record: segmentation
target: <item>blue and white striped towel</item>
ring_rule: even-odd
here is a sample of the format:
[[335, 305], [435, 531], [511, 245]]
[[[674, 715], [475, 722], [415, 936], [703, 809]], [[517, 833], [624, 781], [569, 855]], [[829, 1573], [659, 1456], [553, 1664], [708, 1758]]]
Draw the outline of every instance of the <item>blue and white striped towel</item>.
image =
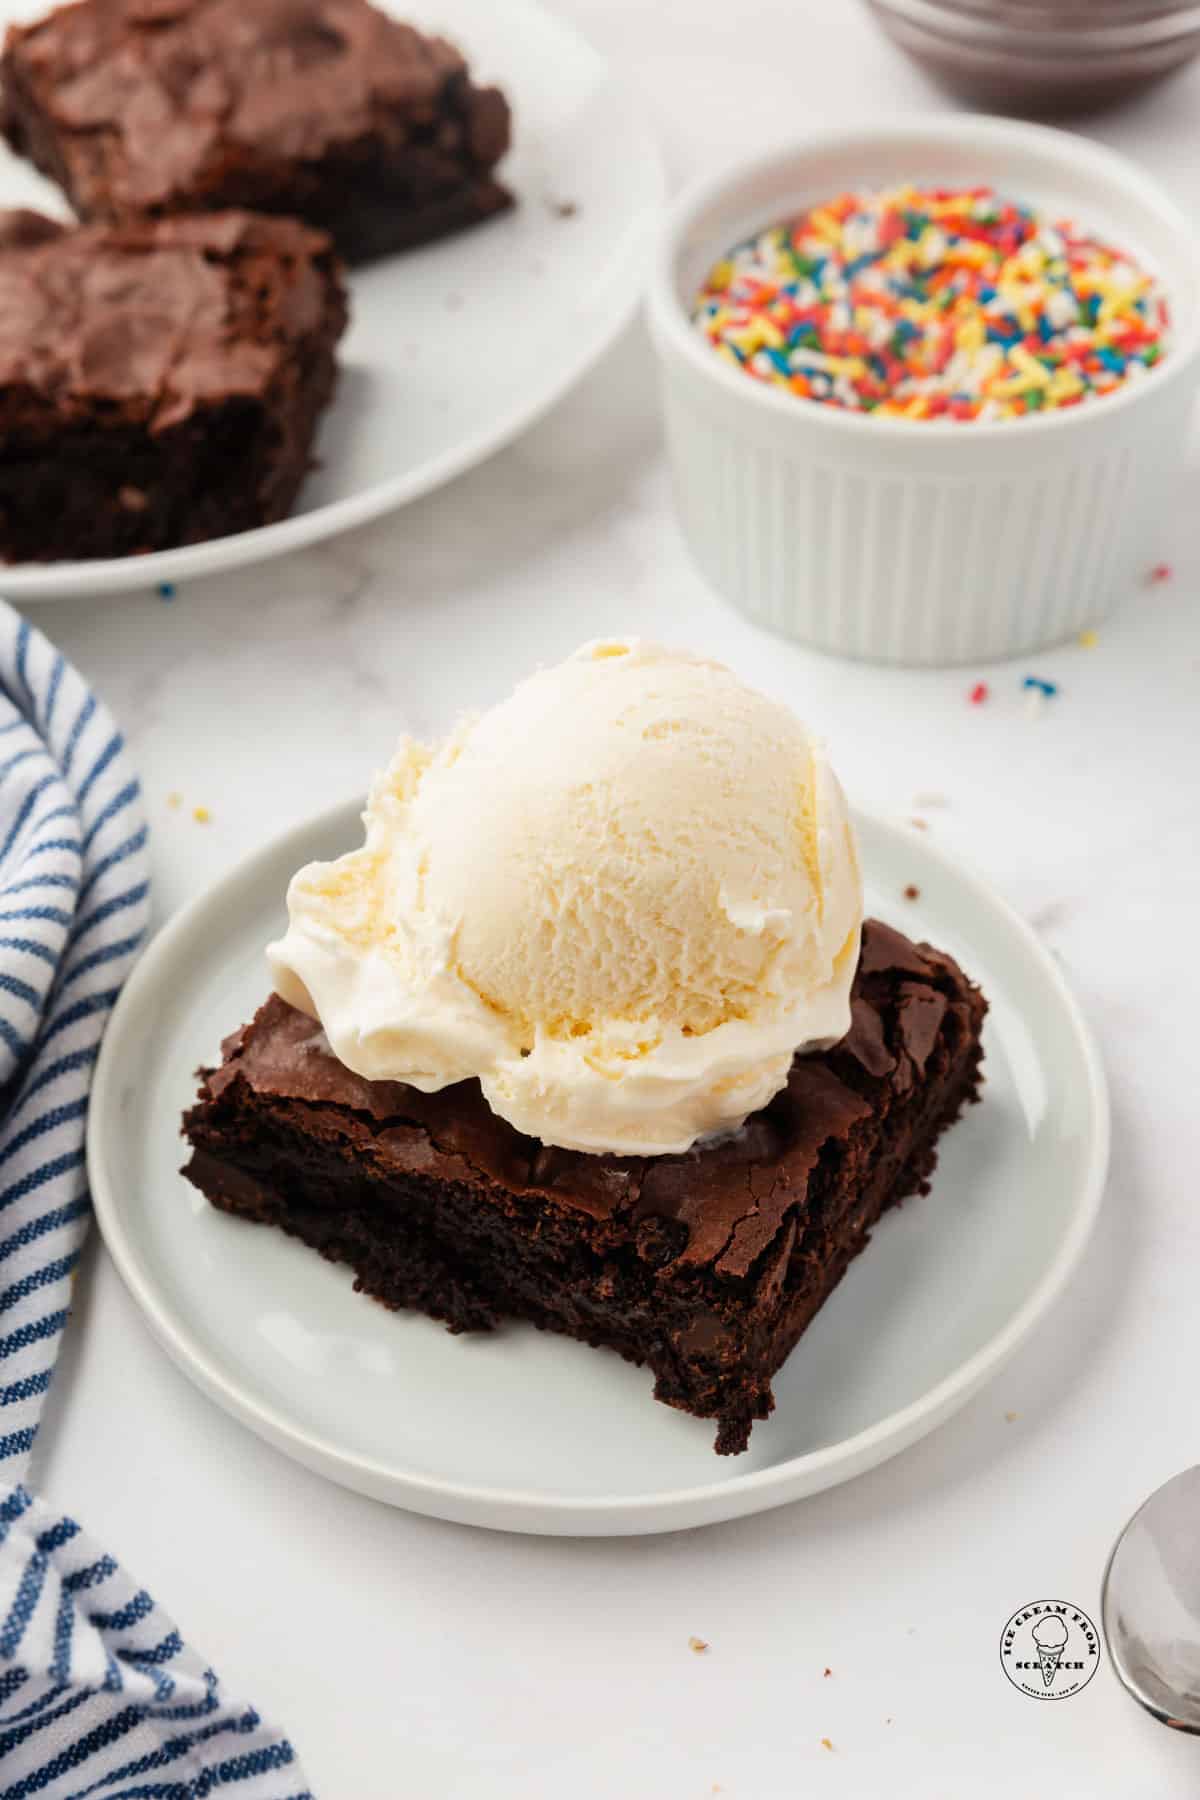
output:
[[198, 1800], [227, 1791], [241, 1800], [311, 1800], [293, 1749], [248, 1706], [231, 1698], [148, 1595], [70, 1519], [53, 1512], [21, 1485], [70, 1308], [71, 1283], [90, 1215], [84, 1148], [89, 1087], [104, 1026], [146, 929], [149, 907], [147, 835], [138, 783], [111, 717], [52, 646], [0, 601], [0, 1800]]

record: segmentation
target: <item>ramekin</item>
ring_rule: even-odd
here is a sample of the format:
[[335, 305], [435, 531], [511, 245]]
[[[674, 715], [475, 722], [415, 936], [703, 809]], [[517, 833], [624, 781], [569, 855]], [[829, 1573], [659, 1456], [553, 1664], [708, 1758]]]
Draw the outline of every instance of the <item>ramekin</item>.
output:
[[[682, 195], [666, 220], [649, 288], [649, 318], [661, 365], [668, 444], [682, 529], [700, 569], [718, 592], [762, 625], [829, 652], [884, 662], [947, 666], [1013, 656], [1058, 642], [1107, 616], [1158, 559], [1155, 535], [1182, 458], [1200, 367], [1200, 238], [1162, 189], [1124, 158], [1077, 135], [1024, 123], [964, 114], [819, 132], [738, 164]], [[922, 185], [980, 183], [1097, 231], [1156, 275], [1168, 293], [1173, 323], [1169, 350], [1157, 366], [1109, 394], [1067, 410], [996, 421], [915, 421], [856, 414], [796, 397], [752, 379], [717, 355], [690, 321], [692, 305], [708, 269], [737, 242], [844, 190], [890, 186], [906, 179]]]

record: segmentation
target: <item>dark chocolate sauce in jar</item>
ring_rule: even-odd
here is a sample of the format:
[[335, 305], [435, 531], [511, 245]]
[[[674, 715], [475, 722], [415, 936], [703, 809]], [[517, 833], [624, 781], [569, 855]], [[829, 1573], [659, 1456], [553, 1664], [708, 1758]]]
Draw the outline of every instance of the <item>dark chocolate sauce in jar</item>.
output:
[[1200, 54], [1200, 4], [1182, 0], [866, 0], [869, 7], [890, 36], [956, 95], [992, 109], [1041, 116], [1096, 110], [1126, 98]]

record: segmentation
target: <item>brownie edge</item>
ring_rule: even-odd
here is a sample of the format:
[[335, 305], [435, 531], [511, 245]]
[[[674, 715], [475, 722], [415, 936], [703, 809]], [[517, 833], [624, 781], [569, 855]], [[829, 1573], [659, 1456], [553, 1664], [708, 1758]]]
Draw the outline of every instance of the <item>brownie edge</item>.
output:
[[505, 1317], [521, 1318], [650, 1366], [659, 1400], [717, 1423], [720, 1454], [745, 1450], [753, 1423], [772, 1410], [771, 1380], [889, 1206], [928, 1188], [941, 1134], [978, 1094], [985, 1000], [950, 957], [869, 921], [852, 999], [853, 1028], [834, 1050], [796, 1059], [784, 1090], [737, 1132], [682, 1155], [628, 1158], [555, 1150], [520, 1135], [488, 1108], [475, 1081], [425, 1095], [396, 1082], [366, 1082], [335, 1061], [317, 1024], [275, 997], [225, 1043], [219, 1068], [203, 1072], [199, 1099], [183, 1122], [193, 1155], [184, 1173], [219, 1209], [282, 1229], [355, 1271], [356, 1287], [393, 1308], [416, 1307], [457, 1331], [495, 1328]]

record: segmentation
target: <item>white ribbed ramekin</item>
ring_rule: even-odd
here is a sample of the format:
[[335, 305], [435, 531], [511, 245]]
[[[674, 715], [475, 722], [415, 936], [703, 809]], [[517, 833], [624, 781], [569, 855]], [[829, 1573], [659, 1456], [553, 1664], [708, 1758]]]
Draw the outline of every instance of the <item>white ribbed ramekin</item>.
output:
[[[946, 665], [1009, 656], [1050, 645], [1105, 617], [1158, 560], [1155, 532], [1179, 467], [1200, 369], [1200, 242], [1192, 225], [1154, 183], [1120, 156], [1072, 134], [1008, 120], [955, 115], [823, 132], [740, 164], [681, 197], [667, 222], [648, 294], [651, 325], [661, 361], [668, 440], [682, 528], [703, 573], [720, 593], [761, 624], [828, 651], [880, 661]], [[990, 422], [913, 421], [853, 414], [758, 383], [717, 355], [690, 322], [691, 306], [710, 267], [732, 247], [764, 228], [848, 189], [888, 187], [906, 179], [922, 185], [978, 183], [1096, 230], [1158, 275], [1172, 304], [1173, 337], [1161, 363], [1111, 394], [1061, 412]]]

